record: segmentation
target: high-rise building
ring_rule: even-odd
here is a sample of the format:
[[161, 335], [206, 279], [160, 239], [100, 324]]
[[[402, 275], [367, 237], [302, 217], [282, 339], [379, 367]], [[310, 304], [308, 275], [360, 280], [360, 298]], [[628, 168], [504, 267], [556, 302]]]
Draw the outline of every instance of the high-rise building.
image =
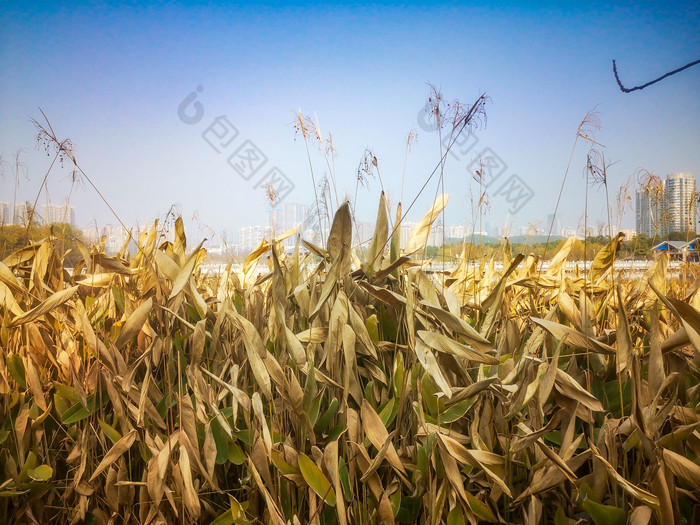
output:
[[556, 218], [554, 214], [550, 214], [547, 216], [547, 220], [545, 228], [548, 235], [551, 229], [551, 235], [557, 236], [562, 235], [562, 231], [563, 227], [561, 218], [557, 216]]
[[410, 235], [416, 224], [415, 222], [403, 221], [402, 220], [400, 228], [400, 245], [403, 250], [407, 246]]
[[100, 240], [102, 235], [99, 228], [96, 226], [85, 228], [81, 229], [83, 240], [88, 247], [90, 247], [94, 244], [98, 243]]
[[[129, 237], [129, 232], [125, 230], [123, 226], [108, 224], [102, 230], [102, 235], [105, 239], [105, 250], [107, 254], [118, 254]], [[138, 238], [137, 234], [134, 235]]]
[[355, 231], [355, 235], [353, 241], [355, 243], [357, 243], [364, 248], [365, 248], [372, 239], [374, 235], [374, 231], [376, 225], [370, 222], [364, 221], [356, 223]]
[[45, 224], [62, 223], [66, 223], [75, 226], [75, 206], [64, 204], [60, 205], [56, 204], [47, 204], [42, 205], [41, 214], [41, 218]]
[[[268, 212], [268, 225], [275, 236], [280, 235], [295, 227], [298, 234], [303, 236], [308, 216], [308, 206], [304, 204], [283, 202]], [[290, 247], [294, 246], [296, 239], [296, 235], [283, 240], [283, 245]]]
[[689, 173], [675, 173], [667, 176], [665, 183], [665, 204], [667, 220], [667, 227], [669, 232], [695, 232], [695, 214], [696, 204], [695, 181], [694, 175]]
[[308, 208], [305, 204], [283, 202], [268, 212], [268, 225], [275, 230], [276, 235], [283, 233], [292, 228], [297, 228], [299, 234], [301, 233], [300, 229], [305, 220], [307, 215]]
[[598, 229], [598, 235], [605, 236], [613, 237], [619, 233], [620, 229], [615, 225], [599, 224]]
[[498, 222], [492, 220], [488, 220], [484, 222], [484, 230], [488, 233], [486, 234], [493, 237], [497, 237], [502, 234], [500, 226]]
[[435, 246], [439, 247], [443, 245], [445, 240], [445, 230], [439, 219], [432, 225], [430, 233], [428, 237], [427, 246]]
[[249, 254], [264, 238], [271, 239], [272, 235], [272, 227], [268, 226], [252, 226], [244, 227], [239, 229], [239, 248], [242, 254]]
[[449, 231], [448, 237], [452, 239], [457, 239], [461, 240], [465, 238], [469, 235], [470, 231], [468, 227], [464, 225], [453, 225], [448, 228], [448, 233]]
[[16, 225], [26, 226], [29, 221], [33, 209], [31, 203], [27, 202], [20, 202], [15, 204], [14, 208], [13, 219], [13, 224]]
[[0, 225], [7, 225], [12, 224], [11, 203], [7, 202], [0, 201]]
[[678, 232], [695, 232], [696, 193], [694, 175], [689, 173], [678, 173], [669, 175], [659, 184], [646, 187], [636, 192], [636, 228], [637, 234], [643, 234], [652, 237], [666, 237], [669, 233]]
[[651, 237], [660, 236], [665, 236], [665, 230], [663, 218], [663, 185], [659, 188], [645, 188], [637, 191], [636, 196], [636, 228], [637, 234]]
[[584, 225], [580, 224], [577, 230], [577, 235], [580, 239], [584, 239], [588, 237], [596, 237], [600, 235], [605, 235], [598, 226], [592, 225], [588, 225], [584, 227]]

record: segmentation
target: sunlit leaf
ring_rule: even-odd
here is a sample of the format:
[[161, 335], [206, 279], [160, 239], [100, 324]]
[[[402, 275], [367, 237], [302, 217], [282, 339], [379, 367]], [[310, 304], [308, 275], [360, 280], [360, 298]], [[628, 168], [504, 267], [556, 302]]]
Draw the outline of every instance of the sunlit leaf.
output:
[[299, 454], [298, 459], [300, 471], [304, 479], [307, 483], [321, 499], [325, 500], [329, 505], [334, 506], [336, 503], [336, 495], [329, 481], [314, 462], [309, 457], [304, 454]]

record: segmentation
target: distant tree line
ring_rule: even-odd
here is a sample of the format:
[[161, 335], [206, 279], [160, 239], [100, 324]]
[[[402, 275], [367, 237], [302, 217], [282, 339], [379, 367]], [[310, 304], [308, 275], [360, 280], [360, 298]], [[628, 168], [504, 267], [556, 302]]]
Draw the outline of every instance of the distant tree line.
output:
[[35, 243], [51, 237], [60, 255], [65, 255], [63, 263], [65, 267], [72, 267], [82, 258], [76, 246], [76, 240], [84, 241], [81, 230], [66, 223], [54, 223], [49, 225], [41, 225], [33, 224], [28, 228], [22, 225], [0, 225], [0, 259], [4, 259], [16, 250], [27, 246], [28, 241]]
[[[502, 241], [497, 243], [491, 242], [482, 244], [469, 242], [465, 243], [461, 242], [448, 244], [443, 247], [431, 246], [427, 247], [427, 256], [433, 258], [442, 258], [451, 259], [458, 258], [464, 252], [469, 259], [495, 258], [497, 260], [502, 260], [506, 242]], [[649, 237], [643, 234], [630, 239], [625, 239], [620, 245], [617, 256], [620, 259], [646, 259], [653, 258], [651, 251], [652, 247], [666, 240], [686, 242], [695, 238], [696, 234], [692, 232], [674, 232], [663, 238], [657, 237]], [[610, 240], [610, 236], [591, 236], [584, 240], [578, 240], [573, 244], [568, 260], [591, 260]], [[513, 254], [517, 253], [532, 254], [541, 257], [551, 258], [561, 247], [566, 240], [557, 241], [529, 243], [520, 242], [510, 243], [510, 249]]]

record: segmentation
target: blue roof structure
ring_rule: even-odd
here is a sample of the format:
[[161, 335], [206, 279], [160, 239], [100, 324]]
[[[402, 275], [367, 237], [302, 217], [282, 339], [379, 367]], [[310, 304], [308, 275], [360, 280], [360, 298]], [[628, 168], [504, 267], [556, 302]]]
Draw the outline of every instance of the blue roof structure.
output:
[[678, 253], [686, 249], [686, 243], [682, 241], [664, 241], [654, 246], [651, 250], [657, 252], [666, 251], [670, 253]]

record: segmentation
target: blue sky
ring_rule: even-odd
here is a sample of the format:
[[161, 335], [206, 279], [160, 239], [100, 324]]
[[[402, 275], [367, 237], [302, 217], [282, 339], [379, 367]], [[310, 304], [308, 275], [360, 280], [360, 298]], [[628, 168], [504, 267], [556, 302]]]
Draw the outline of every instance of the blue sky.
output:
[[[611, 60], [616, 58], [624, 84], [639, 85], [700, 57], [700, 9], [695, 2], [663, 7], [646, 4], [548, 3], [536, 8], [512, 4], [410, 3], [365, 7], [352, 4], [315, 5], [302, 3], [235, 6], [170, 1], [145, 7], [103, 2], [75, 3], [66, 8], [44, 3], [8, 2], [0, 15], [0, 151], [7, 160], [21, 147], [29, 178], [19, 181], [18, 200], [35, 199], [51, 159], [35, 148], [35, 130], [30, 121], [43, 109], [59, 136], [73, 141], [78, 162], [127, 225], [161, 216], [176, 202], [187, 221], [234, 235], [240, 226], [266, 223], [264, 191], [254, 186], [259, 174], [245, 181], [225, 160], [244, 140], [251, 140], [268, 159], [263, 171], [275, 166], [296, 185], [286, 201], [313, 203], [313, 190], [305, 148], [291, 124], [298, 110], [319, 120], [324, 136], [331, 132], [337, 153], [335, 167], [339, 194], [354, 197], [356, 168], [367, 146], [375, 151], [386, 190], [394, 203], [400, 199], [406, 135], [415, 128], [419, 137], [408, 158], [403, 202], [411, 202], [440, 158], [438, 135], [421, 129], [417, 118], [433, 83], [447, 99], [470, 104], [483, 92], [489, 96], [486, 123], [473, 150], [446, 163], [444, 189], [452, 195], [446, 218], [448, 225], [472, 221], [469, 193], [478, 191], [467, 166], [487, 146], [508, 166], [490, 192], [515, 173], [532, 191], [533, 197], [513, 215], [504, 196], [492, 195], [488, 220], [501, 224], [506, 217], [516, 225], [542, 222], [553, 209], [578, 126], [587, 111], [597, 108], [603, 128], [595, 135], [612, 165], [608, 172], [611, 197], [640, 167], [661, 176], [678, 171], [700, 173], [700, 67], [692, 68], [641, 91], [623, 95], [612, 76]], [[39, 202], [64, 202], [68, 197], [76, 207], [79, 226], [116, 221], [90, 186], [71, 188], [69, 168], [53, 168]], [[559, 211], [564, 225], [577, 226], [584, 212], [586, 143], [578, 143]], [[200, 136], [212, 120], [224, 114], [240, 133], [227, 149], [218, 154]], [[186, 125], [178, 117], [178, 106], [198, 85], [205, 116], [198, 124]], [[376, 179], [359, 192], [356, 207], [359, 220], [373, 220], [380, 188]], [[589, 223], [605, 221], [604, 191], [593, 187], [589, 197]], [[437, 179], [419, 197], [409, 218], [418, 220], [435, 196]], [[14, 176], [5, 169], [0, 200], [12, 200]], [[324, 158], [312, 149], [312, 161], [317, 180], [327, 171]], [[634, 227], [633, 214], [628, 213], [621, 226]]]

